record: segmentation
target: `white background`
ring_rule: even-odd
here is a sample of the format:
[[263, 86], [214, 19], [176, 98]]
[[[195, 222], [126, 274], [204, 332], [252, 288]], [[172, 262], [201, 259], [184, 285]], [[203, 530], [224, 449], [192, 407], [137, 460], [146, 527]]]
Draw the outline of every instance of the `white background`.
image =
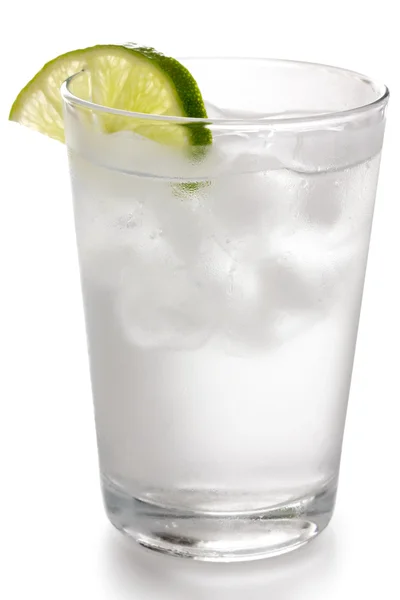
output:
[[[399, 22], [389, 0], [371, 3], [354, 0], [318, 1], [240, 2], [236, 5], [218, 0], [153, 2], [69, 0], [65, 2], [20, 0], [0, 9], [0, 36], [2, 67], [0, 105], [1, 190], [0, 249], [2, 291], [0, 295], [0, 542], [1, 558], [0, 598], [20, 600], [37, 595], [43, 600], [85, 599], [108, 600], [187, 600], [220, 599], [323, 600], [400, 597], [399, 569], [400, 387], [400, 240], [399, 155], [400, 107]], [[324, 62], [364, 72], [388, 84], [392, 93], [346, 432], [337, 509], [331, 527], [309, 547], [282, 558], [245, 565], [216, 566], [181, 561], [137, 550], [114, 532], [103, 515], [98, 482], [94, 429], [65, 148], [5, 120], [16, 93], [46, 61], [65, 51], [90, 44], [130, 41], [151, 45], [173, 55], [230, 55], [267, 56]]]

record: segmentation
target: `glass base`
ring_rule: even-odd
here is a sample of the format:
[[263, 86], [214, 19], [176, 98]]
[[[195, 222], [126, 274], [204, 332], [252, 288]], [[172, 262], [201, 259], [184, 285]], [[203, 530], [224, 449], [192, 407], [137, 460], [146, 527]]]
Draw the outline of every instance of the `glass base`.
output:
[[206, 561], [221, 562], [247, 561], [280, 555], [301, 547], [317, 536], [328, 524], [332, 515], [336, 493], [336, 484], [315, 493], [262, 511], [229, 513], [182, 511], [152, 504], [130, 496], [103, 477], [103, 491], [107, 515], [114, 526], [144, 547], [160, 552], [172, 555]]

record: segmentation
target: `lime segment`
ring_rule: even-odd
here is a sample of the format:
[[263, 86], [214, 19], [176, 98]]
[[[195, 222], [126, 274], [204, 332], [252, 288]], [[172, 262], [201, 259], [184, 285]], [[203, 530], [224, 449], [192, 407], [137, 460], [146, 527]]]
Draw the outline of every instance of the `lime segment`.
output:
[[[69, 77], [84, 70], [88, 72], [73, 80], [73, 93], [81, 98], [103, 106], [134, 112], [176, 117], [207, 118], [205, 106], [197, 84], [187, 69], [176, 60], [158, 53], [152, 49], [133, 46], [101, 45], [66, 53], [47, 63], [22, 90], [12, 106], [9, 118], [58, 140], [64, 141], [64, 126], [60, 86]], [[98, 111], [96, 121], [100, 129], [106, 133], [128, 130], [134, 131], [155, 141], [173, 146], [204, 146], [211, 143], [211, 133], [204, 124], [181, 124], [165, 121], [153, 121]]]

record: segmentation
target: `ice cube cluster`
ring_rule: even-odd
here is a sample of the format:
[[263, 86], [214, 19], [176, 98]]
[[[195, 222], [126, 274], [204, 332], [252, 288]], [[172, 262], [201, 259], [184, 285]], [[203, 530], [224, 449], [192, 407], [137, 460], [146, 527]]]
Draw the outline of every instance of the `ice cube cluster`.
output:
[[[155, 142], [138, 140], [133, 133], [122, 132], [96, 145], [97, 157], [89, 161], [70, 149], [80, 258], [85, 284], [111, 289], [115, 299], [115, 316], [130, 343], [143, 348], [193, 350], [212, 340], [234, 353], [264, 350], [284, 342], [327, 315], [346, 294], [348, 287], [363, 274], [379, 164], [379, 154], [362, 162], [363, 156], [356, 156], [357, 165], [342, 164], [343, 158], [332, 168], [332, 155], [326, 166], [324, 156], [305, 140], [294, 140], [292, 134], [274, 139], [273, 131], [269, 137], [249, 134], [243, 154], [243, 140], [234, 135], [216, 135], [209, 154], [198, 168], [203, 176], [193, 181], [192, 165], [181, 166], [182, 157], [170, 149], [156, 147]], [[104, 166], [104, 158], [119, 165]], [[181, 175], [179, 181], [170, 175], [175, 171]], [[140, 175], [131, 174], [133, 164]], [[190, 174], [185, 181], [185, 168]]]

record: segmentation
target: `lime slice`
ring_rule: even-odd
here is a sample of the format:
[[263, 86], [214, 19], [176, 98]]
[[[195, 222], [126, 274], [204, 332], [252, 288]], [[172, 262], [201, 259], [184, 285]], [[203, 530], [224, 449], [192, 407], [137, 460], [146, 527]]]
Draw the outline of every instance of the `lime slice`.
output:
[[[189, 71], [175, 59], [167, 57], [150, 48], [144, 48], [133, 45], [122, 46], [114, 45], [100, 45], [68, 52], [47, 63], [21, 91], [12, 106], [9, 118], [58, 140], [64, 141], [64, 126], [60, 86], [68, 77], [83, 70], [88, 71], [72, 81], [72, 90], [77, 96], [103, 106], [135, 112], [159, 115], [196, 118], [208, 118], [199, 88]], [[182, 125], [165, 121], [151, 121], [98, 111], [96, 121], [101, 130], [107, 133], [126, 130], [134, 131], [158, 142], [178, 147], [207, 145], [211, 143], [211, 133], [203, 123]]]

